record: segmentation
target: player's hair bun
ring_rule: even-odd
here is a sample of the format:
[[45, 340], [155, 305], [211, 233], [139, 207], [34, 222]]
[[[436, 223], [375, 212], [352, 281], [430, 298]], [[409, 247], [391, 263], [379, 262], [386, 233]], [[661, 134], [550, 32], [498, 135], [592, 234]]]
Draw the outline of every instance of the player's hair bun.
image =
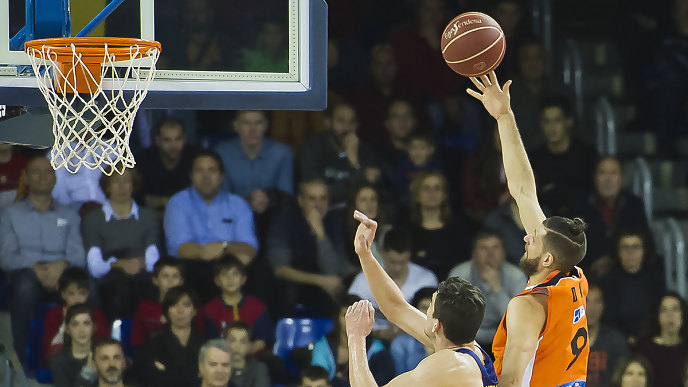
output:
[[587, 225], [581, 218], [574, 218], [570, 226], [570, 230], [573, 235], [578, 235], [585, 232]]

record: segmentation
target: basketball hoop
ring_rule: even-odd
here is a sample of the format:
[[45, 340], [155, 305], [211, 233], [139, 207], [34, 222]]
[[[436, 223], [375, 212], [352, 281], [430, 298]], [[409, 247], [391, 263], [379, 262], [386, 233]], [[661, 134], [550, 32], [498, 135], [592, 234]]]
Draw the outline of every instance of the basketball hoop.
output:
[[55, 139], [51, 152], [51, 163], [54, 169], [62, 167], [75, 174], [82, 166], [91, 169], [99, 169], [108, 175], [116, 171], [121, 174], [127, 168], [132, 168], [135, 162], [129, 147], [129, 141], [136, 112], [147, 94], [147, 90], [155, 75], [156, 63], [161, 51], [160, 43], [141, 39], [100, 37], [69, 37], [32, 40], [25, 43], [25, 49], [30, 58], [39, 87], [47, 102], [53, 118], [53, 132]]

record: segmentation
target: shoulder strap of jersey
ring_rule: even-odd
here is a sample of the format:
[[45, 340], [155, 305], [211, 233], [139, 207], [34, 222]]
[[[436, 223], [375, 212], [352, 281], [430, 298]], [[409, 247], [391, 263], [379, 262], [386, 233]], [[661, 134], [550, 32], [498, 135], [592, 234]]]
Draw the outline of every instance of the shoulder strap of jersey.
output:
[[481, 372], [484, 387], [488, 387], [497, 386], [498, 380], [494, 368], [493, 363], [490, 357], [483, 349], [479, 347], [482, 353], [485, 360], [484, 363], [480, 359], [474, 352], [469, 349], [465, 348], [460, 348], [456, 350], [456, 352], [470, 355], [474, 359], [478, 365]]

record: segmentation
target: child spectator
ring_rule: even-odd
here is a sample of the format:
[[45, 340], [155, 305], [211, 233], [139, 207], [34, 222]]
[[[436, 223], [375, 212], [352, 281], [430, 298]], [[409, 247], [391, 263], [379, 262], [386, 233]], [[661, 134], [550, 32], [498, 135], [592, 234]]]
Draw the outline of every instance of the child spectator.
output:
[[[43, 338], [43, 360], [45, 364], [62, 349], [65, 339], [64, 335], [65, 331], [65, 322], [64, 318], [67, 311], [71, 306], [85, 303], [89, 296], [89, 277], [85, 270], [78, 267], [73, 266], [64, 270], [58, 281], [58, 290], [63, 301], [63, 304], [56, 306], [47, 312], [45, 319]], [[110, 333], [109, 326], [104, 314], [98, 309], [93, 309], [94, 339], [98, 339], [104, 337], [108, 337]]]
[[329, 376], [328, 372], [323, 367], [310, 365], [306, 367], [302, 370], [301, 377], [301, 381], [299, 387], [332, 387], [332, 384], [330, 383]]
[[[392, 342], [390, 347], [390, 351], [395, 363], [396, 373], [401, 374], [409, 371], [413, 369], [427, 356], [433, 353], [434, 349], [425, 346], [409, 334], [405, 333], [396, 337]], [[432, 297], [437, 288], [427, 287], [418, 290], [414, 295], [411, 304], [420, 311], [425, 314], [432, 302]]]
[[[637, 354], [633, 354], [620, 360], [617, 364], [612, 378], [611, 385], [613, 387], [649, 387], [653, 386], [653, 371], [650, 364], [644, 356]], [[664, 386], [662, 384], [657, 385]]]
[[241, 321], [233, 321], [228, 324], [222, 334], [230, 345], [231, 364], [232, 374], [230, 380], [238, 387], [270, 387], [270, 379], [267, 366], [263, 363], [250, 356], [251, 345], [250, 336], [250, 329], [248, 325]]
[[247, 324], [252, 330], [250, 353], [254, 353], [263, 349], [270, 343], [274, 341], [274, 325], [263, 302], [252, 296], [243, 294], [241, 289], [246, 281], [245, 267], [235, 256], [227, 255], [218, 260], [213, 267], [215, 284], [221, 289], [221, 295], [213, 299], [203, 307], [203, 316], [214, 323], [219, 331], [223, 331], [230, 322], [241, 321]]
[[153, 268], [153, 283], [158, 290], [158, 299], [154, 300], [150, 299], [142, 300], [138, 307], [133, 320], [131, 338], [131, 342], [132, 346], [137, 347], [141, 345], [155, 332], [159, 331], [165, 323], [161, 304], [168, 290], [183, 283], [183, 279], [181, 265], [177, 259], [170, 257], [163, 257], [156, 262]]
[[73, 387], [83, 367], [87, 364], [89, 356], [91, 352], [91, 345], [95, 329], [94, 318], [95, 314], [93, 309], [86, 304], [80, 303], [68, 307], [65, 314], [64, 341], [65, 343], [62, 349], [54, 356], [50, 360], [50, 368], [53, 379], [53, 383], [55, 387]]
[[409, 202], [409, 186], [414, 179], [424, 172], [443, 171], [441, 164], [435, 158], [435, 145], [432, 137], [428, 134], [421, 132], [414, 132], [408, 136], [406, 147], [407, 158], [398, 166], [393, 179], [394, 194], [402, 205], [408, 206]]

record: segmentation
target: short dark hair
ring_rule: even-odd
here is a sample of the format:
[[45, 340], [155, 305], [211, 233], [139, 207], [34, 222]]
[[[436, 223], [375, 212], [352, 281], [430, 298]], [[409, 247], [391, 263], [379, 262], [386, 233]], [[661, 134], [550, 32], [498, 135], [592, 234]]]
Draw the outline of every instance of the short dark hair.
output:
[[321, 178], [312, 178], [314, 179], [302, 180], [298, 185], [298, 192], [297, 190], [298, 196], [303, 196], [305, 193], [306, 186], [313, 184], [319, 184], [328, 187], [328, 191], [329, 193], [329, 188], [326, 180], [325, 180]]
[[490, 228], [483, 228], [476, 233], [473, 239], [472, 248], [474, 249], [479, 241], [493, 237], [499, 239], [503, 246], [503, 239], [502, 234], [498, 231], [494, 229]]
[[326, 110], [326, 115], [328, 119], [332, 119], [334, 116], [335, 111], [340, 107], [347, 107], [354, 111], [354, 112], [358, 117], [358, 113], [356, 108], [353, 104], [346, 101], [341, 100], [339, 101], [334, 103], [329, 106]]
[[58, 291], [61, 292], [65, 291], [71, 284], [76, 284], [77, 288], [81, 289], [85, 289], [89, 290], [89, 277], [87, 272], [83, 269], [79, 267], [75, 266], [70, 266], [63, 271], [58, 280]]
[[472, 342], [475, 338], [484, 316], [485, 306], [485, 300], [479, 288], [473, 285], [469, 282], [459, 277], [451, 277], [440, 283], [434, 303], [434, 312], [432, 317], [436, 319], [442, 324], [445, 335], [449, 341], [456, 345]]
[[611, 382], [611, 387], [621, 387], [622, 385], [621, 380], [628, 367], [632, 363], [638, 363], [643, 367], [646, 373], [647, 387], [652, 387], [654, 376], [651, 364], [649, 362], [643, 355], [637, 353], [633, 353], [629, 355], [621, 358], [617, 362], [612, 375]]
[[433, 294], [437, 291], [437, 288], [433, 287], [425, 287], [419, 289], [415, 292], [411, 301], [411, 305], [415, 307], [417, 307], [420, 302], [424, 299], [428, 299], [426, 298], [432, 299]]
[[412, 132], [407, 136], [406, 140], [406, 144], [409, 145], [412, 141], [417, 140], [422, 141], [429, 145], [434, 147], [435, 145], [435, 141], [431, 134], [426, 131], [417, 130]]
[[303, 368], [301, 374], [301, 383], [302, 385], [305, 377], [312, 381], [319, 380], [325, 380], [329, 383], [327, 384], [331, 386], [329, 374], [327, 370], [320, 366], [312, 365]]
[[161, 272], [164, 267], [169, 267], [176, 268], [180, 273], [183, 279], [183, 268], [181, 262], [176, 258], [169, 256], [164, 256], [159, 258], [153, 266], [153, 277], [159, 276]]
[[550, 95], [544, 97], [540, 103], [539, 112], [542, 114], [544, 110], [550, 108], [555, 107], [560, 109], [564, 115], [568, 118], [572, 118], [572, 107], [569, 98], [563, 95]]
[[651, 339], [661, 334], [661, 328], [659, 322], [659, 313], [662, 301], [668, 297], [676, 299], [679, 303], [681, 309], [682, 321], [681, 327], [679, 331], [679, 335], [683, 342], [688, 341], [688, 305], [683, 297], [678, 293], [674, 291], [666, 291], [663, 295], [656, 300], [652, 306], [650, 313], [648, 313], [643, 334], [643, 337]]
[[388, 251], [394, 251], [400, 253], [411, 252], [413, 249], [413, 241], [412, 234], [406, 229], [402, 227], [394, 227], [384, 234], [383, 245], [383, 250]]
[[543, 224], [547, 231], [543, 238], [544, 246], [544, 251], [550, 252], [553, 256], [555, 260], [555, 268], [563, 272], [567, 273], [584, 258], [587, 248], [587, 242], [585, 232], [587, 225], [581, 218], [576, 218], [572, 219], [558, 216], [553, 216], [544, 220]]
[[235, 256], [231, 254], [225, 254], [225, 255], [216, 260], [213, 266], [213, 276], [216, 277], [226, 270], [234, 268], [238, 270], [245, 278], [246, 274], [246, 269], [244, 264]]
[[[106, 169], [107, 173], [102, 174], [99, 180], [99, 185], [103, 193], [109, 198], [108, 188], [111, 180], [117, 172], [113, 171], [113, 167], [109, 165]], [[133, 190], [132, 194], [137, 192], [141, 188], [142, 184], [142, 179], [140, 174], [137, 169], [132, 167], [133, 168], [126, 168], [123, 172], [125, 171], [130, 174], [132, 183]]]
[[[92, 308], [88, 305], [84, 303], [80, 303], [68, 307], [65, 313], [64, 322], [65, 326], [68, 326], [71, 320], [76, 316], [80, 314], [87, 314], [89, 315], [94, 326], [93, 332], [95, 332], [95, 321], [94, 312]], [[71, 346], [71, 338], [68, 332], [65, 330], [64, 334], [65, 338], [63, 341], [66, 346]]]
[[244, 322], [239, 320], [235, 320], [228, 323], [227, 324], [223, 329], [222, 333], [224, 338], [228, 337], [230, 331], [233, 330], [245, 330], [250, 337], [251, 332], [251, 329], [249, 325]]
[[119, 346], [122, 350], [122, 346], [121, 342], [111, 337], [106, 336], [95, 341], [92, 345], [92, 350], [91, 357], [95, 359], [95, 354], [98, 348], [109, 345], [114, 345]]
[[160, 134], [163, 127], [172, 127], [172, 126], [181, 128], [183, 133], [184, 127], [182, 123], [178, 118], [168, 115], [161, 118], [156, 124], [154, 128], [154, 132], [153, 132], [156, 136]]
[[640, 239], [643, 247], [643, 259], [641, 268], [646, 268], [655, 266], [657, 263], [657, 258], [655, 254], [654, 244], [649, 232], [649, 231], [642, 227], [626, 227], [618, 231], [613, 237], [613, 248], [615, 263], [620, 266], [619, 245], [623, 238], [632, 237], [636, 237]]
[[199, 306], [199, 302], [197, 297], [192, 289], [184, 285], [180, 285], [171, 288], [168, 290], [163, 299], [161, 305], [162, 309], [162, 313], [169, 323], [169, 308], [177, 304], [185, 295], [189, 297], [195, 310], [198, 310]]
[[222, 174], [226, 173], [223, 161], [219, 154], [213, 150], [209, 149], [202, 149], [195, 152], [195, 153], [191, 161], [191, 166], [192, 170], [197, 160], [202, 157], [207, 157], [211, 158], [216, 161], [220, 170]]
[[242, 115], [248, 113], [256, 113], [261, 114], [264, 118], [264, 119], [268, 120], [268, 115], [266, 111], [264, 110], [237, 110], [234, 117], [235, 120], [239, 118]]

